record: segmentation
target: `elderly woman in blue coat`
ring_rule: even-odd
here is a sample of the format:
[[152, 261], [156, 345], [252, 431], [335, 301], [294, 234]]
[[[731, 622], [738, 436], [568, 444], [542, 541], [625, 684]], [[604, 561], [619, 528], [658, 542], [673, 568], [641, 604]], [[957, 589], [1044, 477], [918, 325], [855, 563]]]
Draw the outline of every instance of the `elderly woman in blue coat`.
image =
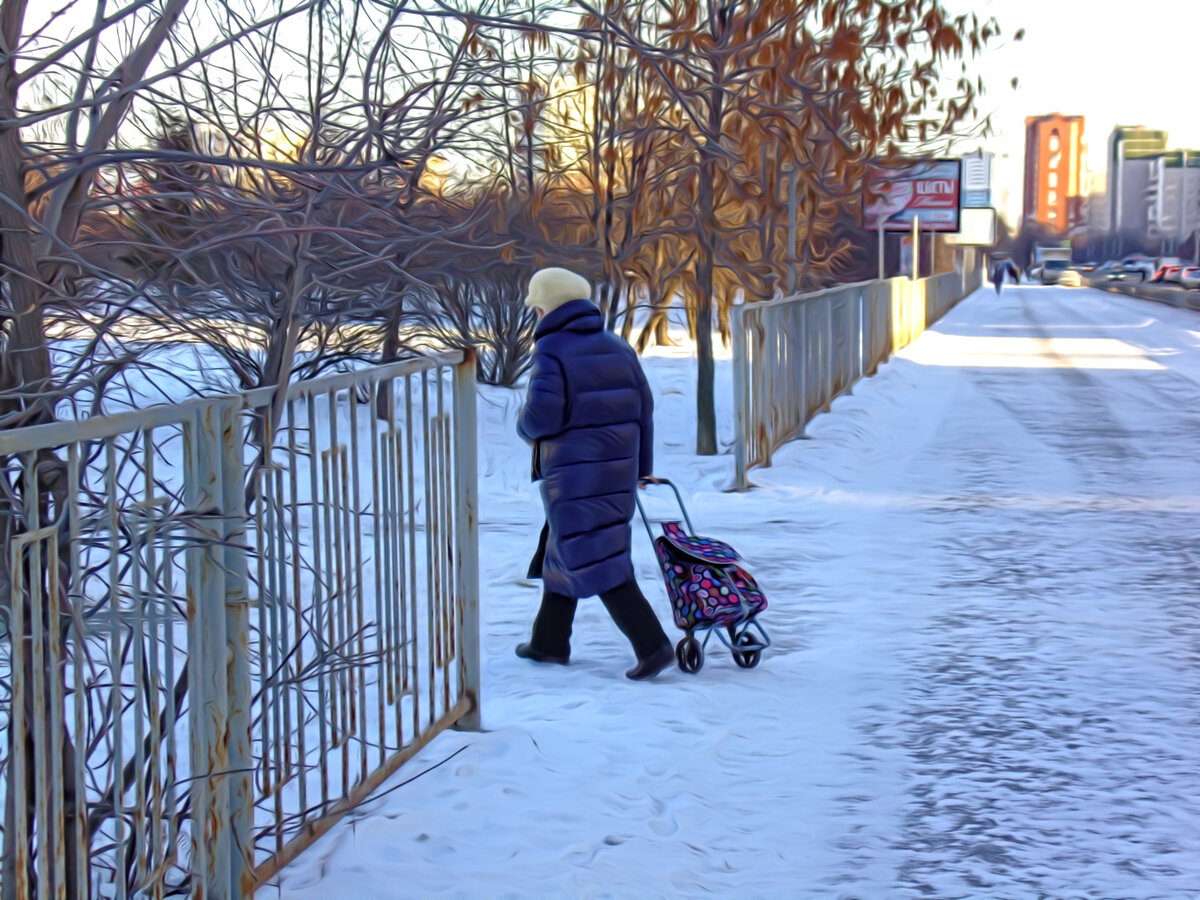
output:
[[631, 642], [638, 663], [625, 674], [635, 680], [653, 677], [669, 665], [674, 655], [671, 644], [635, 580], [631, 554], [631, 525], [639, 479], [652, 477], [653, 399], [636, 355], [625, 341], [605, 329], [601, 313], [591, 300], [591, 285], [582, 276], [562, 268], [545, 268], [532, 275], [525, 303], [539, 314], [527, 401], [519, 416], [518, 432], [533, 447], [533, 479], [539, 483], [547, 520], [528, 575], [542, 578], [544, 593], [529, 641], [518, 646], [516, 655], [539, 662], [568, 664], [572, 624], [578, 599], [598, 594], [615, 623]]

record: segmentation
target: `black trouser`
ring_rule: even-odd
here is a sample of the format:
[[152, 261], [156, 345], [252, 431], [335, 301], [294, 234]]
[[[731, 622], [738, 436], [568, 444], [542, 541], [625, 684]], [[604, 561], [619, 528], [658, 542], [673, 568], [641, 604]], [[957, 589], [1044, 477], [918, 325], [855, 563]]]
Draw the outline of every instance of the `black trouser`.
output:
[[[629, 640], [638, 660], [643, 660], [669, 641], [652, 608], [633, 579], [599, 596], [617, 626]], [[534, 648], [543, 653], [569, 658], [572, 625], [578, 599], [546, 591], [534, 623], [531, 642]]]

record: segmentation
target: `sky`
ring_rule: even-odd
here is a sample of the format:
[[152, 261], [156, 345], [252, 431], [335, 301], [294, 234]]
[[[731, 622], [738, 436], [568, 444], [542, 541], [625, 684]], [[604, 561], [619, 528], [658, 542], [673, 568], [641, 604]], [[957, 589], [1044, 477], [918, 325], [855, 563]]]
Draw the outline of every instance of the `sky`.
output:
[[[1107, 137], [1116, 124], [1141, 125], [1167, 130], [1171, 147], [1200, 148], [1200, 121], [1193, 100], [1200, 78], [1200, 57], [1193, 0], [1140, 0], [1136, 3], [1107, 0], [947, 0], [947, 8], [996, 17], [1002, 28], [1002, 39], [973, 65], [984, 78], [986, 91], [980, 111], [991, 114], [995, 135], [980, 143], [997, 154], [993, 176], [993, 195], [1010, 223], [1019, 219], [1024, 149], [1024, 117], [1054, 112], [1084, 116], [1090, 171], [1104, 172]], [[1023, 42], [1012, 42], [1011, 35], [1022, 26], [1027, 31]], [[1014, 75], [1020, 80], [1015, 90], [1009, 84]]]

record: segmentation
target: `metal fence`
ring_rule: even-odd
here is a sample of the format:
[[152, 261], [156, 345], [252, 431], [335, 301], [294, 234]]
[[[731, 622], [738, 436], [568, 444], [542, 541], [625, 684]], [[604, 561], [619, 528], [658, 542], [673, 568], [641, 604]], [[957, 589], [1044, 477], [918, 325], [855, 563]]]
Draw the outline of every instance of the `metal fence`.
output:
[[864, 376], [870, 375], [896, 350], [902, 348], [982, 283], [982, 270], [972, 262], [963, 269], [918, 280], [902, 278], [856, 283], [816, 292], [733, 307], [733, 339], [736, 479], [739, 491], [749, 487], [748, 470], [755, 466], [770, 466], [773, 452], [785, 443], [803, 436], [805, 424]]
[[0, 714], [3, 818], [2, 897], [248, 896], [445, 727], [479, 727], [479, 643], [474, 358], [458, 351], [297, 384], [275, 408], [277, 427], [268, 426], [269, 390], [0, 433], [0, 525], [7, 557], [0, 569]]

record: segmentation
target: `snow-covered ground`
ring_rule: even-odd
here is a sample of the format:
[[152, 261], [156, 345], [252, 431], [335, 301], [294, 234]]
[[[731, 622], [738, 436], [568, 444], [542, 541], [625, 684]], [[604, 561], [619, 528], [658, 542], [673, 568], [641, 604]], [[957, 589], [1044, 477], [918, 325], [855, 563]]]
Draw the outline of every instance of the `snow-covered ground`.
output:
[[[658, 397], [657, 471], [681, 483], [698, 531], [732, 542], [772, 602], [762, 619], [774, 642], [757, 669], [742, 671], [714, 641], [698, 675], [671, 670], [648, 684], [622, 678], [632, 654], [597, 600], [580, 603], [570, 667], [540, 667], [512, 655], [537, 609], [538, 586], [522, 577], [542, 518], [528, 479], [527, 450], [511, 431], [520, 393], [487, 389], [480, 400], [485, 733], [446, 733], [404, 767], [385, 791], [303, 855], [259, 898], [540, 897], [1200, 897], [1200, 553], [1193, 546], [1200, 529], [1200, 314], [1090, 290], [1027, 286], [979, 292], [809, 427], [809, 439], [786, 446], [771, 469], [754, 470], [755, 491], [728, 494], [733, 459], [693, 457], [693, 363], [684, 347], [645, 360]], [[669, 610], [644, 534], [635, 534], [640, 580], [672, 634]], [[718, 368], [723, 443], [731, 438], [727, 359]], [[665, 491], [651, 505], [652, 515], [670, 511]]]

